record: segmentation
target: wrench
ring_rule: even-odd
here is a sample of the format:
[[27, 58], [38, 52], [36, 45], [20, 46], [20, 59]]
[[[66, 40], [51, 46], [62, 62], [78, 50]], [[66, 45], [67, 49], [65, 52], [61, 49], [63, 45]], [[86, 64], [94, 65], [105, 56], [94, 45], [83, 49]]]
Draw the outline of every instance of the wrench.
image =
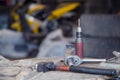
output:
[[64, 60], [65, 65], [68, 66], [78, 66], [84, 62], [106, 62], [108, 60], [104, 59], [100, 59], [86, 58], [81, 58], [75, 55], [71, 55], [71, 56], [66, 57]]
[[71, 55], [65, 58], [64, 60], [65, 62], [64, 61], [65, 65], [70, 66], [78, 66], [84, 62], [104, 62], [115, 63], [119, 63], [120, 65], [120, 62], [116, 59], [120, 59], [120, 52], [114, 51], [113, 50], [113, 54], [115, 57], [108, 59], [102, 59], [88, 58], [81, 58], [76, 55]]

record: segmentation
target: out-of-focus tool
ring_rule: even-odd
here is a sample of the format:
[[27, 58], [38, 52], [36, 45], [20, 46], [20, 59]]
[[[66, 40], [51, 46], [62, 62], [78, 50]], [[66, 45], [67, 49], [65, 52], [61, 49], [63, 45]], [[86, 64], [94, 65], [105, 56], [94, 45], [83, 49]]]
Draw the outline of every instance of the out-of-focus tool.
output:
[[115, 55], [118, 59], [120, 56], [120, 52], [114, 51], [113, 50], [113, 55]]
[[115, 57], [108, 59], [107, 60], [108, 63], [113, 63], [120, 64], [120, 52], [114, 51], [112, 52]]
[[77, 55], [81, 58], [83, 58], [84, 54], [83, 56], [83, 45], [81, 37], [81, 31], [80, 22], [80, 18], [78, 21], [78, 25], [76, 35], [76, 44], [75, 42], [76, 55]]
[[93, 62], [91, 63], [96, 62], [106, 62], [108, 60], [104, 59], [100, 59], [86, 58], [81, 58], [75, 55], [71, 55], [71, 56], [66, 57], [64, 61], [65, 65], [68, 66], [78, 66], [84, 62], [91, 62], [89, 63]]
[[77, 66], [81, 64], [82, 62], [82, 61], [79, 57], [75, 55], [71, 55], [71, 56], [66, 57], [64, 61], [65, 65], [68, 66]]
[[118, 59], [119, 59], [120, 55], [120, 52], [114, 51], [113, 50], [113, 55], [114, 53], [115, 57], [107, 59], [102, 59], [88, 58], [80, 58], [79, 56], [75, 55], [71, 55], [66, 57], [64, 60], [65, 65], [70, 66], [78, 66], [84, 62], [89, 62], [89, 63], [93, 62], [91, 63], [96, 62], [101, 62], [114, 63], [120, 63]]
[[70, 66], [72, 67], [66, 66], [58, 66], [56, 65], [52, 62], [43, 62], [41, 63], [37, 63], [35, 66], [35, 70], [36, 68], [37, 72], [41, 72], [54, 71], [58, 71], [56, 70], [61, 71], [67, 71], [79, 73], [93, 74], [98, 75], [102, 75], [111, 76], [115, 76], [117, 73], [115, 69], [103, 69], [95, 68], [81, 67], [74, 67]]

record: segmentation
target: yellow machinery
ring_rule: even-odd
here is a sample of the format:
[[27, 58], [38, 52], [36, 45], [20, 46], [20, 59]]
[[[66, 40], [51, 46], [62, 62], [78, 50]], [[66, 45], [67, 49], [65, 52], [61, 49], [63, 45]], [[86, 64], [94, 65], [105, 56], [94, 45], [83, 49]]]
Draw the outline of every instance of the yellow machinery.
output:
[[[17, 14], [16, 10], [19, 9], [20, 6], [22, 6], [22, 3], [20, 3], [13, 9], [13, 11], [12, 11], [12, 16], [15, 22], [11, 26], [12, 29], [16, 29], [18, 32], [21, 32], [22, 31], [21, 20], [20, 20], [20, 17], [19, 14]], [[31, 16], [29, 16], [29, 17], [27, 16], [27, 18], [26, 19], [30, 27], [32, 27], [32, 31], [33, 33], [38, 33], [38, 29], [39, 29], [40, 23], [38, 21], [35, 21], [35, 18]], [[31, 14], [37, 10], [40, 10], [43, 9], [45, 6], [42, 5], [39, 5], [35, 7], [28, 11], [28, 14]], [[32, 27], [33, 26], [33, 27]]]
[[73, 10], [79, 6], [80, 6], [80, 3], [76, 3], [78, 2], [74, 3], [70, 3], [65, 5], [64, 6], [52, 11], [52, 14], [46, 19], [51, 20], [55, 19], [53, 18], [59, 19], [60, 18], [65, 14]]
[[[42, 21], [35, 18], [36, 17], [30, 16], [30, 15], [37, 11], [42, 10], [47, 7], [44, 5], [40, 5], [42, 4], [38, 5], [37, 5], [30, 9], [29, 9], [27, 13], [25, 14], [29, 15], [25, 17], [27, 21], [29, 26], [30, 26], [32, 32], [36, 34], [39, 33], [39, 28], [40, 28], [42, 23], [39, 23]], [[73, 10], [77, 8], [79, 5], [80, 7], [80, 3], [76, 2], [72, 3], [66, 4], [65, 5], [56, 9], [51, 12], [51, 14], [44, 20], [50, 21], [56, 19], [57, 20], [61, 18], [64, 14], [68, 13]], [[23, 31], [22, 30], [21, 21], [19, 15], [20, 14], [17, 14], [16, 10], [21, 6], [23, 5], [20, 3], [19, 2], [18, 6], [15, 7], [12, 13], [13, 18], [15, 22], [10, 26], [12, 27], [10, 28], [15, 29], [19, 32]]]

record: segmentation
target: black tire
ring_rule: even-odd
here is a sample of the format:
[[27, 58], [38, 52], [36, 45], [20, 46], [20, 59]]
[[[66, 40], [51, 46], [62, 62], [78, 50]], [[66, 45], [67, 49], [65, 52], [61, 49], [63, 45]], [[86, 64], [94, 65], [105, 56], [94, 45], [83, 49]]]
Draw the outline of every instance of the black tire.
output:
[[109, 58], [114, 57], [112, 53], [114, 51], [120, 51], [120, 39], [115, 38], [111, 39], [113, 38], [97, 38], [87, 37], [89, 38], [85, 37], [83, 38], [84, 50], [84, 55], [85, 57], [96, 58]]
[[118, 15], [97, 15], [93, 14], [95, 15], [82, 15], [81, 18], [81, 23], [82, 31], [83, 35], [93, 36], [102, 37], [120, 37], [120, 16]]

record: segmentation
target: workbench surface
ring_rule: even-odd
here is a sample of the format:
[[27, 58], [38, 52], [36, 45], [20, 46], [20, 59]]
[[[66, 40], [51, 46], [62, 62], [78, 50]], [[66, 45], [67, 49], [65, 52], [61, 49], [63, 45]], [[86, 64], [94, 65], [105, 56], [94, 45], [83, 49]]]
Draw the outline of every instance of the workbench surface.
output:
[[[53, 61], [55, 64], [60, 65], [65, 65], [61, 62], [59, 61], [64, 59], [60, 58], [53, 58], [45, 59], [47, 58], [37, 59], [26, 59], [18, 60], [10, 61], [6, 59], [2, 58], [1, 60], [0, 58], [0, 80], [104, 80], [108, 77], [104, 76], [98, 75], [85, 74], [79, 73], [68, 72], [60, 71], [50, 71], [45, 73], [41, 72], [39, 73], [34, 70], [34, 65], [39, 62], [46, 62]], [[80, 66], [93, 67], [98, 67], [98, 63], [96, 64], [84, 64]]]

